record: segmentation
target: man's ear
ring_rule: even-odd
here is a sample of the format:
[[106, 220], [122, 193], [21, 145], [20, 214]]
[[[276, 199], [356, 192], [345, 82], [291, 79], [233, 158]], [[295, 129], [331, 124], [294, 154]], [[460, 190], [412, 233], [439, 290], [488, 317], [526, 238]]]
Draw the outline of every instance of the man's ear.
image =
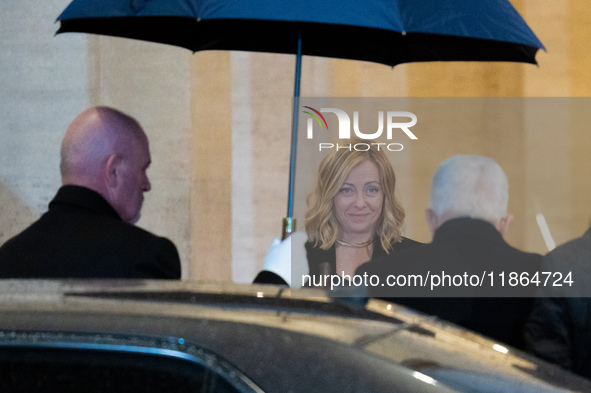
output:
[[113, 188], [117, 186], [119, 178], [119, 166], [121, 161], [121, 157], [114, 153], [108, 156], [104, 170], [105, 170], [106, 183], [109, 188]]
[[425, 212], [426, 221], [427, 221], [431, 234], [432, 238], [434, 235], [436, 230], [438, 229], [439, 225], [439, 219], [435, 212], [431, 209], [427, 208]]
[[497, 225], [497, 229], [501, 234], [504, 238], [505, 235], [508, 231], [510, 224], [512, 221], [514, 217], [512, 214], [509, 213], [503, 217], [499, 222]]

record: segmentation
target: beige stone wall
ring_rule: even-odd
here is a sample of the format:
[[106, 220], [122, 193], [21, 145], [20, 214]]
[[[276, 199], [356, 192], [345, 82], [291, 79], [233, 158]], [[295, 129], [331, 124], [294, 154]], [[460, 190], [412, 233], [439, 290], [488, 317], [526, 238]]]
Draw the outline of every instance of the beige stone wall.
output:
[[[249, 282], [260, 268], [268, 245], [281, 231], [281, 220], [286, 214], [291, 98], [293, 92], [294, 56], [235, 52], [205, 52], [194, 54], [179, 48], [115, 38], [71, 34], [53, 35], [58, 26], [52, 22], [70, 1], [63, 0], [0, 2], [0, 243], [18, 232], [41, 214], [59, 186], [58, 159], [60, 140], [70, 120], [88, 105], [112, 105], [135, 116], [145, 128], [151, 142], [153, 164], [149, 172], [154, 187], [148, 195], [139, 226], [173, 239], [182, 255], [185, 279]], [[496, 158], [509, 175], [511, 191], [510, 210], [517, 215], [508, 239], [514, 246], [533, 251], [546, 252], [533, 215], [543, 211], [557, 244], [579, 235], [588, 227], [591, 215], [590, 157], [591, 141], [586, 118], [549, 118], [540, 106], [524, 106], [522, 128], [497, 131], [495, 117], [472, 132], [467, 126], [451, 137], [434, 139], [396, 163], [400, 194], [407, 211], [407, 236], [429, 242], [423, 211], [427, 202], [430, 178], [441, 160], [457, 153], [485, 154]], [[591, 91], [591, 55], [589, 45], [591, 9], [581, 0], [516, 0], [512, 1], [548, 49], [538, 54], [539, 66], [503, 63], [441, 63], [409, 64], [390, 68], [380, 64], [304, 57], [301, 96], [366, 97], [550, 97], [588, 96]]]

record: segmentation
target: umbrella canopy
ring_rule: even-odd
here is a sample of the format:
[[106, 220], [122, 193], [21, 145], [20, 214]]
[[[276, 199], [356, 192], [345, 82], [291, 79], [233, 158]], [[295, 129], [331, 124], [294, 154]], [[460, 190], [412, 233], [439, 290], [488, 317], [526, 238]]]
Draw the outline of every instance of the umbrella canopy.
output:
[[298, 33], [302, 35], [303, 42], [301, 54], [308, 55], [370, 61], [392, 66], [407, 62], [436, 61], [512, 61], [535, 63], [535, 53], [543, 46], [508, 0], [364, 0], [291, 0], [287, 1], [267, 0], [74, 0], [58, 18], [61, 24], [58, 32], [83, 32], [132, 38], [180, 46], [195, 51], [216, 49], [253, 51], [296, 54], [298, 49]]
[[536, 64], [535, 55], [543, 46], [508, 0], [237, 0], [74, 0], [58, 18], [61, 26], [57, 33], [80, 32], [131, 38], [180, 46], [193, 51], [210, 50], [234, 50], [297, 54], [292, 123], [291, 151], [287, 217], [291, 223], [294, 190], [301, 54], [376, 62], [392, 66], [408, 62], [445, 61], [510, 61]]

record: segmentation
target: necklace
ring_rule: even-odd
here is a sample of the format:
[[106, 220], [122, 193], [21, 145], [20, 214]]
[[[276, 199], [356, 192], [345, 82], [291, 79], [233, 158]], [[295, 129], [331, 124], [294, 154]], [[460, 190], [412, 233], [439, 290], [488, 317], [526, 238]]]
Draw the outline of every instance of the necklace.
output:
[[373, 238], [369, 238], [371, 239], [358, 243], [354, 243], [346, 241], [342, 239], [337, 239], [336, 241], [339, 245], [348, 247], [359, 248], [363, 248], [367, 247], [373, 243]]

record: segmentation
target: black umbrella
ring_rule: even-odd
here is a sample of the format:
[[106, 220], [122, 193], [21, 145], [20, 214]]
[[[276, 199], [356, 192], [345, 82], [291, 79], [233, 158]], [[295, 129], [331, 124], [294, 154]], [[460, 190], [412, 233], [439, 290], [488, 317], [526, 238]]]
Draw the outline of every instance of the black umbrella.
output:
[[407, 62], [446, 61], [510, 61], [536, 64], [535, 55], [543, 46], [508, 0], [248, 0], [74, 0], [58, 18], [61, 24], [58, 32], [82, 32], [131, 38], [180, 46], [194, 51], [207, 50], [237, 50], [297, 54], [292, 121], [292, 134], [286, 232], [292, 232], [291, 223], [294, 185], [301, 64], [301, 55], [308, 55], [370, 61], [392, 66]]

